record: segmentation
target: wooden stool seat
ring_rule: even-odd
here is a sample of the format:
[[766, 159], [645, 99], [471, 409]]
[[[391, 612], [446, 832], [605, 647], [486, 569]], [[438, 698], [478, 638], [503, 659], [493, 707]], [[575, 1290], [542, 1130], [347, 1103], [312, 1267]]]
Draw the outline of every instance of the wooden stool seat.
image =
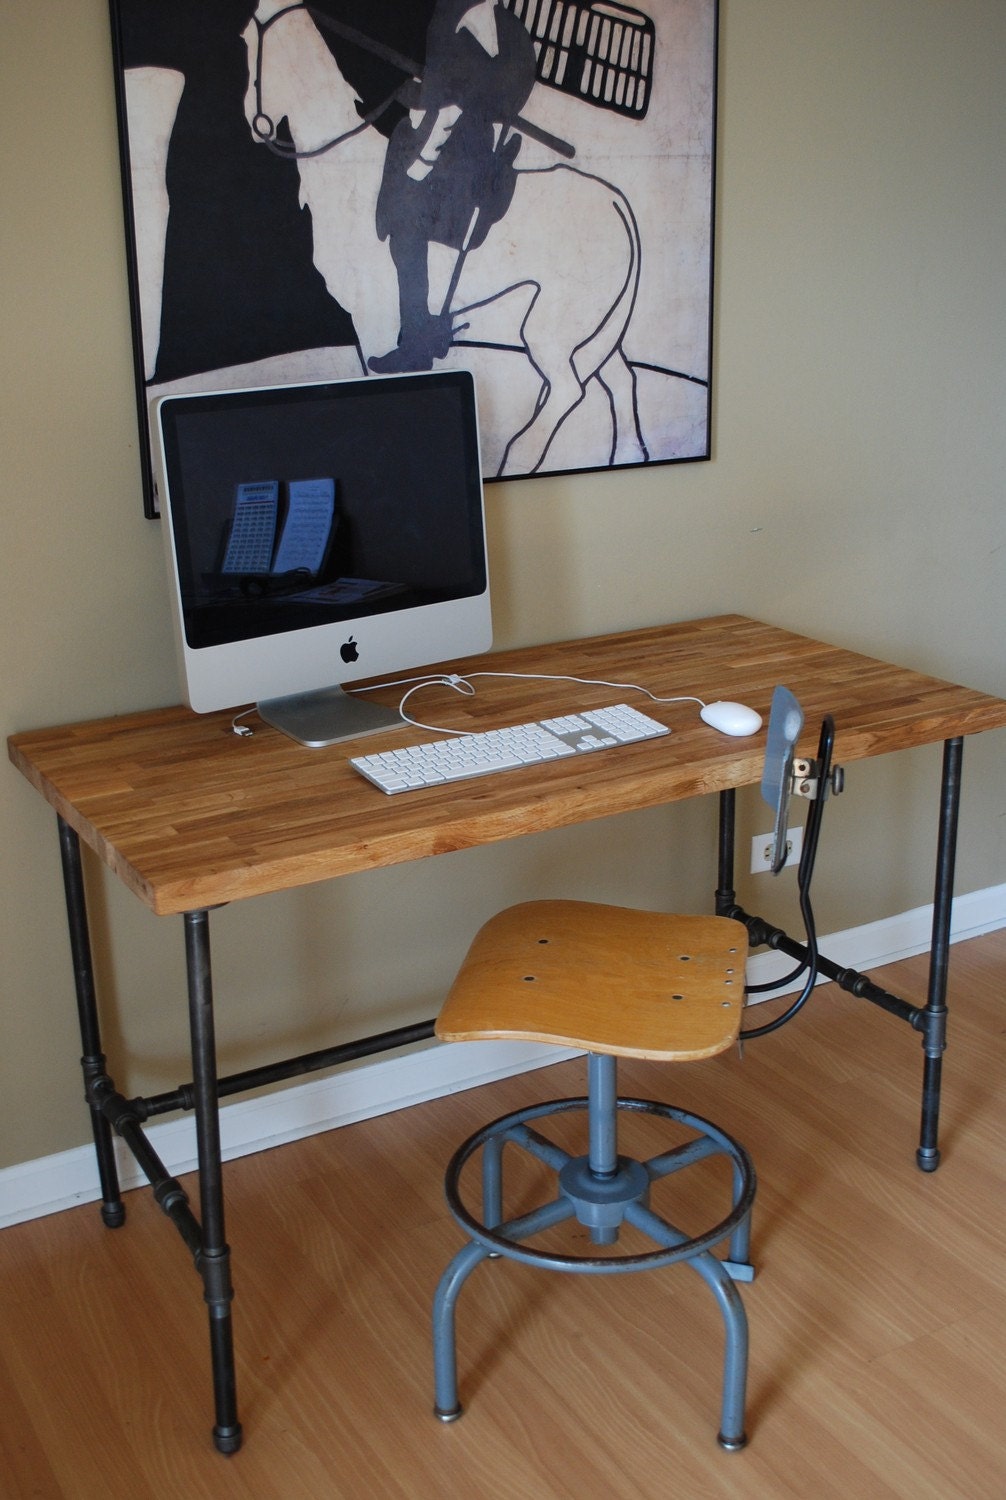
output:
[[450, 1042], [486, 1039], [526, 1040], [581, 1048], [592, 1052], [668, 1061], [688, 1061], [711, 1057], [736, 1043], [743, 1015], [747, 930], [741, 922], [713, 916], [680, 916], [570, 900], [544, 900], [516, 905], [492, 917], [477, 934], [435, 1024], [437, 1037]]

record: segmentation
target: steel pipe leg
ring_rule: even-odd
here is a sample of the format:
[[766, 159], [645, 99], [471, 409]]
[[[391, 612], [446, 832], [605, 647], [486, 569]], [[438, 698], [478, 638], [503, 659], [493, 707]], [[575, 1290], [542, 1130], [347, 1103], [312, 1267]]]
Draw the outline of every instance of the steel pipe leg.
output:
[[208, 1307], [216, 1421], [213, 1431], [215, 1446], [223, 1453], [235, 1453], [241, 1444], [242, 1432], [237, 1416], [231, 1309], [233, 1292], [230, 1275], [230, 1252], [225, 1239], [222, 1167], [220, 1145], [208, 912], [201, 910], [184, 914], [194, 1099], [198, 1159], [202, 1233], [202, 1246], [195, 1260], [204, 1283], [204, 1297]]
[[90, 1112], [102, 1200], [101, 1215], [107, 1227], [119, 1227], [125, 1222], [125, 1208], [121, 1195], [110, 1124], [98, 1105], [94, 1085], [107, 1080], [106, 1062], [102, 1049], [83, 878], [79, 837], [60, 816], [58, 822], [60, 851], [82, 1052], [81, 1061], [86, 1097]]
[[940, 1153], [938, 1143], [942, 1072], [942, 1056], [946, 1046], [947, 1007], [946, 1003], [957, 836], [963, 756], [963, 738], [945, 741], [942, 768], [941, 794], [927, 1006], [924, 1011], [924, 1065], [920, 1137], [916, 1159], [920, 1170], [931, 1172], [939, 1167]]
[[718, 884], [715, 894], [715, 911], [717, 915], [728, 915], [736, 902], [736, 892], [734, 886], [734, 863], [736, 812], [736, 792], [732, 789], [725, 789], [719, 796], [718, 845]]

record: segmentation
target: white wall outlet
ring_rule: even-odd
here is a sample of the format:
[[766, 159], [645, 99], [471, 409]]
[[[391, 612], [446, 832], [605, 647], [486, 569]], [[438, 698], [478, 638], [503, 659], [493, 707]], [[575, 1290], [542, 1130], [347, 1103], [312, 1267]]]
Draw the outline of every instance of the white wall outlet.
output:
[[[772, 846], [772, 833], [767, 833], [754, 836], [752, 840], [751, 873], [758, 873], [770, 870], [770, 862]], [[803, 833], [803, 825], [797, 825], [787, 829], [787, 852], [786, 865], [796, 865], [799, 861], [802, 849]]]

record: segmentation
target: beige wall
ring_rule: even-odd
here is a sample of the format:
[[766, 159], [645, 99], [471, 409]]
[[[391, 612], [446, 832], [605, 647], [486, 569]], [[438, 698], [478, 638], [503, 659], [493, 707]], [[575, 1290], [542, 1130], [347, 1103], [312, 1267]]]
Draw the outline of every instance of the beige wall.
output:
[[[722, 7], [714, 459], [707, 464], [490, 486], [488, 491], [498, 642], [505, 646], [734, 609], [1004, 694], [1006, 297], [1004, 293], [1006, 7], [996, 0], [729, 0]], [[177, 700], [158, 527], [141, 516], [116, 138], [105, 0], [43, 6], [0, 0], [0, 154], [2, 158], [2, 605], [0, 672], [3, 733]], [[215, 919], [214, 948], [225, 1068], [261, 1060], [273, 1032], [291, 1050], [430, 1013], [477, 920], [518, 892], [563, 891], [703, 906], [712, 883], [711, 807], [699, 805], [531, 839], [518, 846], [448, 856], [417, 872], [406, 867], [225, 910]], [[85, 1141], [53, 816], [8, 765], [2, 801], [0, 924], [0, 1167]], [[930, 900], [937, 750], [854, 768], [847, 797], [831, 812], [817, 904], [823, 932], [890, 915]], [[125, 1045], [143, 1046], [148, 1061], [118, 1080], [130, 1091], [171, 1086], [187, 1076], [181, 928], [151, 916], [103, 875], [94, 878], [95, 940], [114, 1072]], [[978, 890], [1006, 880], [1006, 737], [994, 733], [968, 746], [958, 890]], [[901, 843], [892, 851], [874, 837], [897, 802]], [[750, 802], [744, 809], [745, 833], [764, 821]]]

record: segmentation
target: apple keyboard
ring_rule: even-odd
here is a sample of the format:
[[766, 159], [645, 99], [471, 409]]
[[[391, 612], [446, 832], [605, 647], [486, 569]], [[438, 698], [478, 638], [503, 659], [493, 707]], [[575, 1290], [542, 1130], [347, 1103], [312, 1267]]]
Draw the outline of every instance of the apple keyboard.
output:
[[506, 728], [469, 734], [350, 758], [351, 767], [387, 794], [436, 786], [511, 769], [540, 764], [669, 734], [668, 727], [624, 703], [614, 706], [571, 713]]

